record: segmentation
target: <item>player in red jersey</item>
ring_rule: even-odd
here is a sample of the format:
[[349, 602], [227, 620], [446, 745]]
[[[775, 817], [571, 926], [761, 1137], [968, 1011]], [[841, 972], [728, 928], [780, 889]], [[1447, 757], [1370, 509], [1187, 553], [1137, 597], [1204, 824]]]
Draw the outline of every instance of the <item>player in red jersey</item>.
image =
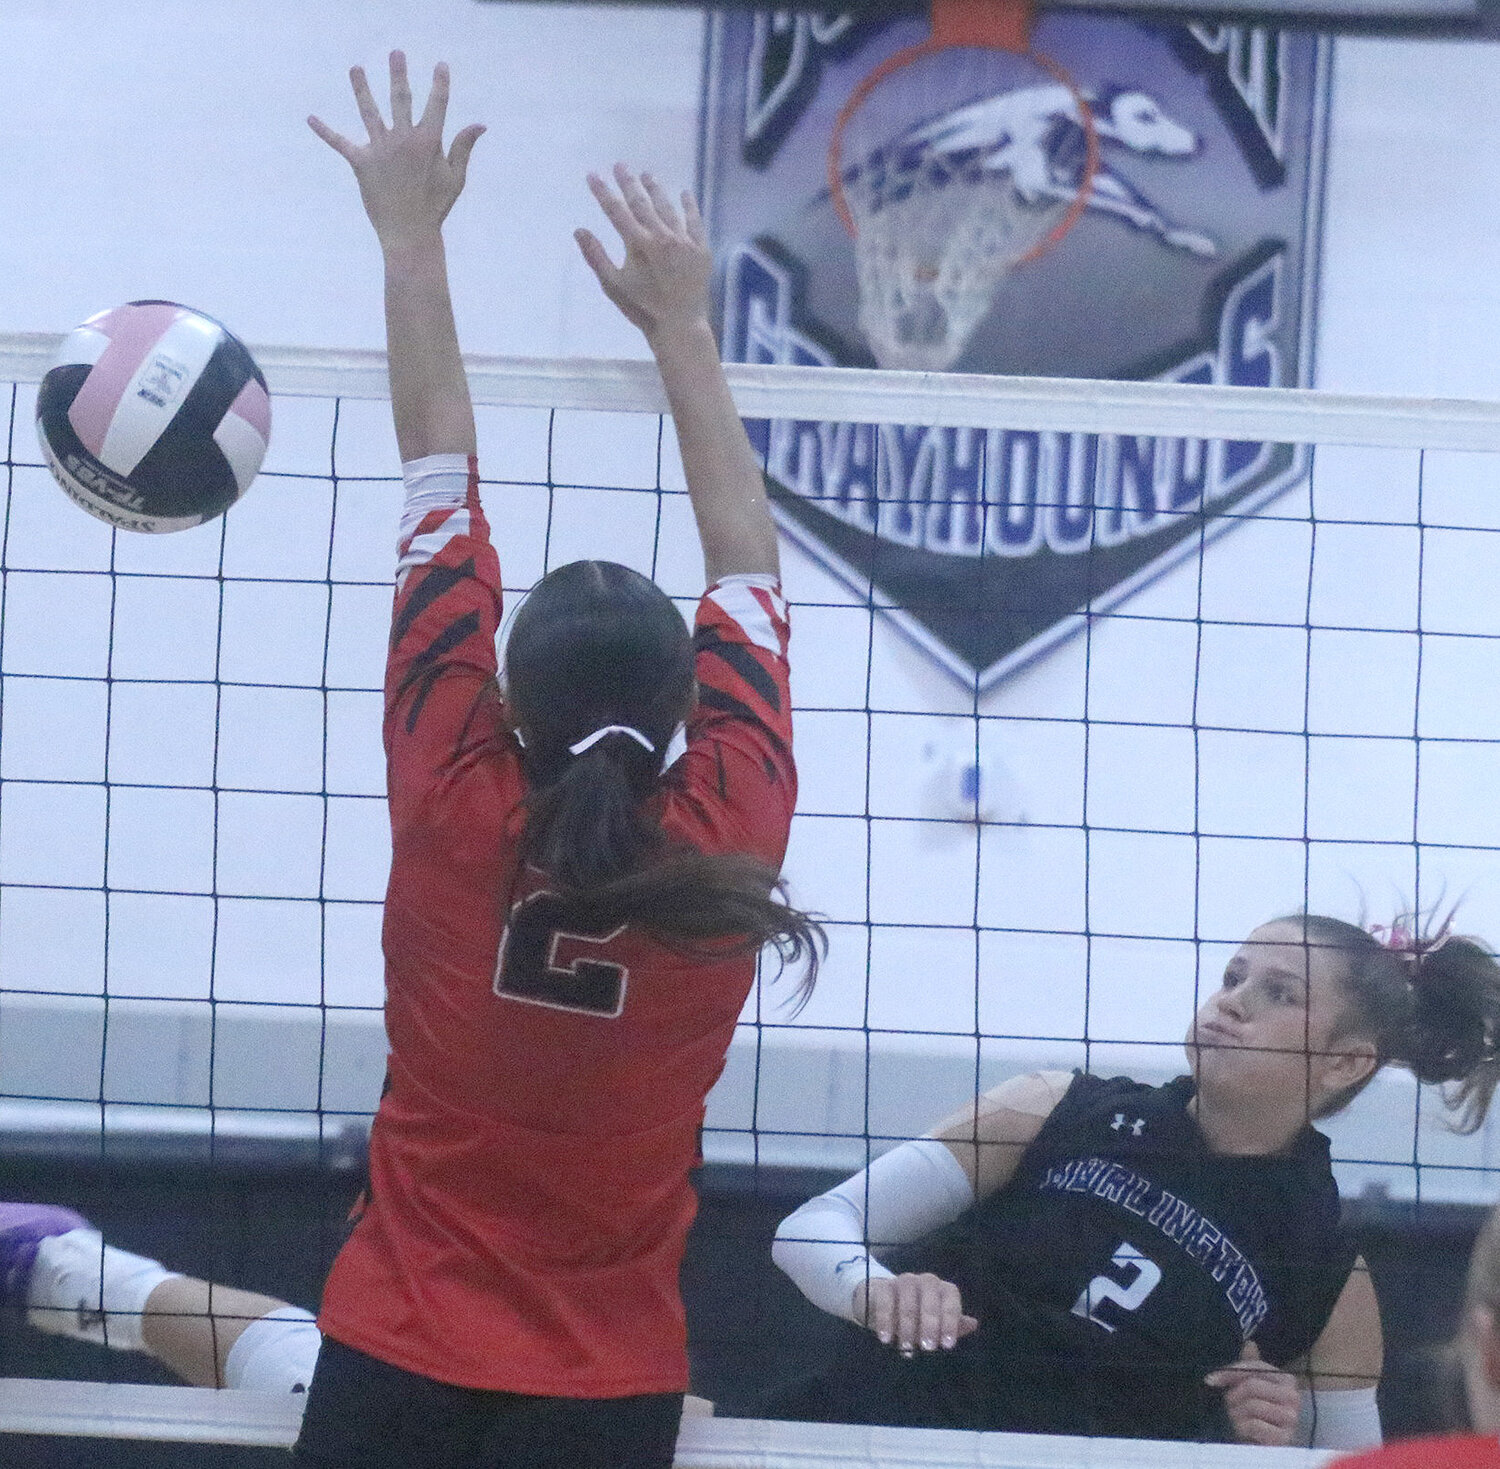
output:
[[[394, 854], [384, 919], [390, 1071], [370, 1142], [370, 1192], [326, 1285], [320, 1322], [326, 1338], [297, 1455], [319, 1466], [668, 1466], [688, 1373], [678, 1271], [696, 1200], [689, 1182], [704, 1107], [767, 942], [789, 957], [816, 957], [817, 927], [775, 896], [796, 795], [787, 660], [788, 625], [763, 478], [728, 391], [708, 317], [709, 254], [693, 200], [678, 210], [654, 181], [623, 168], [589, 185], [626, 247], [620, 267], [585, 230], [577, 242], [608, 296], [648, 339], [671, 404], [709, 580], [691, 635], [670, 599], [646, 577], [610, 561], [573, 562], [546, 575], [515, 618], [497, 680], [502, 581], [478, 493], [474, 422], [449, 299], [440, 226], [458, 196], [479, 127], [464, 128], [444, 153], [445, 67], [416, 123], [403, 56], [391, 55], [391, 122], [386, 123], [359, 69], [350, 74], [369, 143], [357, 146], [314, 118], [312, 128], [351, 164], [384, 254], [392, 403], [406, 483], [384, 713]], [[685, 725], [686, 753], [664, 768], [667, 746]]]
[[1473, 1433], [1407, 1440], [1365, 1454], [1334, 1460], [1328, 1469], [1500, 1469], [1500, 1209], [1490, 1216], [1475, 1245], [1470, 1266], [1456, 1351], [1463, 1373]]

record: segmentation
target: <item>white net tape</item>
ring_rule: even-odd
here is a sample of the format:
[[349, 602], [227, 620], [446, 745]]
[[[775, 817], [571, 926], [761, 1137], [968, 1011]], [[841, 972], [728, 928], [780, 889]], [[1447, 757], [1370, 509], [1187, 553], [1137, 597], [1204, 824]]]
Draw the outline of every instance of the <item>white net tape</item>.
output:
[[[1227, 387], [1178, 383], [993, 376], [770, 365], [726, 364], [726, 371], [736, 402], [745, 418], [802, 421], [1048, 430], [1468, 452], [1500, 451], [1500, 402], [1353, 394], [1304, 389]], [[667, 411], [667, 398], [653, 363], [636, 360], [485, 358], [465, 358], [475, 404], [653, 414]], [[388, 397], [387, 361], [383, 352], [260, 347], [253, 349], [274, 396], [382, 401]], [[36, 383], [50, 365], [62, 340], [61, 333], [0, 335], [0, 382]]]
[[[678, 1441], [676, 1469], [834, 1469], [838, 1466], [869, 1466], [873, 1469], [1258, 1469], [1320, 1469], [1333, 1456], [1327, 1452], [1050, 1436], [884, 1428], [686, 1417]], [[0, 1433], [144, 1440], [171, 1443], [277, 1448], [293, 1444], [300, 1424], [303, 1399], [237, 1391], [0, 1379]]]

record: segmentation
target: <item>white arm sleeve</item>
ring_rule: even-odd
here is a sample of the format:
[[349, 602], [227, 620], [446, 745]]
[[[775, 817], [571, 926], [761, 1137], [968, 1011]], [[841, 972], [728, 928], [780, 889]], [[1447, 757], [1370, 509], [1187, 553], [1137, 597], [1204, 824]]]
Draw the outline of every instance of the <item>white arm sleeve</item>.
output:
[[1316, 1448], [1365, 1449], [1381, 1445], [1383, 1437], [1378, 1410], [1376, 1388], [1303, 1391], [1294, 1443]]
[[467, 454], [441, 453], [403, 463], [404, 497], [401, 535], [411, 534], [426, 513], [434, 509], [463, 507], [466, 502], [469, 474], [469, 460]]
[[771, 1257], [813, 1304], [832, 1314], [854, 1321], [853, 1297], [856, 1286], [867, 1279], [891, 1278], [892, 1273], [872, 1258], [868, 1248], [914, 1241], [958, 1217], [974, 1200], [973, 1188], [962, 1166], [944, 1144], [934, 1139], [920, 1139], [899, 1145], [832, 1190], [809, 1201], [780, 1223]]
[[[469, 476], [469, 460], [466, 454], [442, 453], [407, 462], [403, 466], [405, 493], [399, 532], [396, 583], [399, 592], [410, 570], [429, 561], [457, 534], [468, 534], [470, 530], [467, 496]], [[425, 519], [434, 511], [449, 511], [441, 524], [423, 534], [417, 534]]]
[[781, 578], [774, 573], [738, 572], [725, 574], [714, 583], [715, 586], [740, 585], [752, 587], [774, 592], [780, 592]]

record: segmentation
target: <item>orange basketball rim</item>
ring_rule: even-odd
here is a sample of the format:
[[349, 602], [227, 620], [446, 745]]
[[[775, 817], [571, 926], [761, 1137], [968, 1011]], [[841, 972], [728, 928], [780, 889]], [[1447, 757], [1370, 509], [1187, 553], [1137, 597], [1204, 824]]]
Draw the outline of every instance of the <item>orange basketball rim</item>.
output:
[[930, 36], [889, 56], [859, 82], [841, 108], [831, 134], [828, 157], [828, 182], [835, 211], [851, 237], [859, 233], [843, 187], [842, 144], [848, 123], [873, 90], [893, 74], [934, 53], [953, 48], [974, 48], [1006, 51], [1021, 55], [1068, 90], [1075, 104], [1085, 137], [1084, 168], [1076, 194], [1062, 217], [1047, 234], [1013, 263], [1021, 266], [1052, 250], [1074, 226], [1087, 208], [1099, 162], [1099, 141], [1091, 108], [1073, 79], [1058, 63], [1031, 48], [1032, 7], [1029, 0], [932, 0]]

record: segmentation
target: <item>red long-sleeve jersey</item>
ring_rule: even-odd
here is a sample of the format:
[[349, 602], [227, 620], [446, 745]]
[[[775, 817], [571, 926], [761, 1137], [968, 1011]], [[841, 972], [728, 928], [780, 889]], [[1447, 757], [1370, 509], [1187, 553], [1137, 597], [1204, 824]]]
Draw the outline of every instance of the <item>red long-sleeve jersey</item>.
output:
[[1476, 1434], [1412, 1439], [1330, 1462], [1329, 1469], [1500, 1469], [1500, 1443], [1494, 1435]]
[[[329, 1277], [319, 1324], [337, 1340], [407, 1370], [459, 1385], [534, 1394], [600, 1397], [684, 1390], [688, 1371], [678, 1272], [695, 1201], [689, 1181], [706, 1094], [716, 1079], [755, 972], [753, 956], [690, 960], [629, 927], [608, 933], [569, 932], [540, 872], [515, 872], [524, 780], [495, 675], [502, 587], [470, 460], [466, 495], [407, 518], [388, 662], [384, 721], [394, 853], [384, 918], [390, 1077], [371, 1132], [369, 1198]], [[698, 706], [687, 723], [687, 750], [663, 775], [658, 798], [664, 830], [704, 851], [743, 851], [780, 866], [795, 801], [785, 608], [778, 589], [731, 578], [704, 593], [695, 623]]]

